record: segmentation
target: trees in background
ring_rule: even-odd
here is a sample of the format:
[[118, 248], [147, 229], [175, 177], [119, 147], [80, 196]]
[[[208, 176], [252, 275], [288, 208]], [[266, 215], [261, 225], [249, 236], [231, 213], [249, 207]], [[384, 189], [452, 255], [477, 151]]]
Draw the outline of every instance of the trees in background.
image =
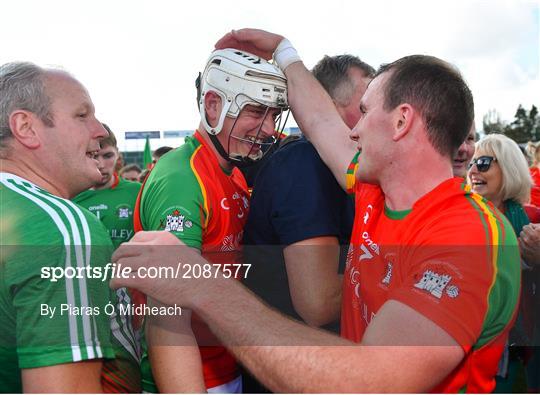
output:
[[529, 141], [540, 141], [540, 116], [538, 112], [538, 109], [534, 104], [528, 112], [522, 105], [519, 105], [514, 117], [514, 120], [510, 123], [501, 120], [500, 114], [495, 110], [490, 110], [483, 118], [483, 130], [485, 134], [500, 133], [504, 134], [518, 143], [526, 143]]

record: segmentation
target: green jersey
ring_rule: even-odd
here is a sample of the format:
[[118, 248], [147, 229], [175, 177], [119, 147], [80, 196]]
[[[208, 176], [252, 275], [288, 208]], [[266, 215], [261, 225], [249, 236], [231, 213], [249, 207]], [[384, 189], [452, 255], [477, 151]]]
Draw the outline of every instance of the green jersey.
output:
[[74, 198], [73, 201], [95, 214], [104, 225], [108, 231], [115, 249], [122, 243], [129, 241], [134, 234], [133, 227], [133, 214], [135, 202], [142, 184], [125, 180], [118, 177], [115, 173], [113, 184], [111, 188], [99, 190], [88, 190], [83, 192]]
[[70, 201], [51, 194], [26, 180], [8, 173], [0, 173], [0, 232], [1, 236], [0, 275], [0, 392], [22, 392], [21, 369], [35, 368], [95, 359], [104, 359], [102, 382], [104, 389], [111, 391], [140, 391], [140, 375], [137, 368], [140, 354], [129, 317], [121, 313], [120, 304], [125, 305], [131, 301], [125, 289], [110, 291], [108, 284], [110, 278], [103, 277], [113, 249], [111, 242], [102, 224], [91, 214]]

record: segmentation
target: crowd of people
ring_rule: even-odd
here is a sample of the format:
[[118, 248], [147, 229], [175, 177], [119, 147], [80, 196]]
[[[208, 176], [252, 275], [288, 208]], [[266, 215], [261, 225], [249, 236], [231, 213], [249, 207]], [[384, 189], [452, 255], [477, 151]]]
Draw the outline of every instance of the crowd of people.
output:
[[[277, 34], [246, 28], [221, 37], [196, 82], [200, 123], [193, 136], [178, 148], [162, 147], [154, 152], [151, 170], [123, 164], [113, 130], [96, 118], [94, 105], [85, 87], [68, 72], [19, 61], [0, 66], [0, 200], [2, 247], [0, 266], [0, 385], [2, 392], [149, 392], [153, 393], [360, 392], [540, 392], [540, 368], [540, 143], [531, 143], [524, 149], [504, 135], [492, 134], [480, 139], [475, 129], [473, 96], [458, 69], [438, 57], [409, 55], [376, 69], [353, 55], [326, 56], [308, 71], [290, 41]], [[134, 307], [158, 308], [181, 305], [182, 315], [140, 315]], [[302, 137], [281, 138], [289, 109], [302, 130]], [[182, 268], [173, 276], [143, 276], [151, 268]], [[127, 270], [128, 275], [102, 276], [112, 267]], [[51, 281], [47, 271], [63, 273]]]

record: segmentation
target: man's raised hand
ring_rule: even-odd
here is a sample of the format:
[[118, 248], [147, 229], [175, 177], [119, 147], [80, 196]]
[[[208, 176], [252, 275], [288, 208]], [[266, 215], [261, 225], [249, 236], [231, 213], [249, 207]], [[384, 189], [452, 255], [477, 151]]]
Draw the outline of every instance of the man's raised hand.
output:
[[233, 30], [222, 37], [215, 45], [215, 49], [234, 48], [247, 51], [263, 58], [267, 60], [271, 59], [275, 50], [284, 37], [280, 35], [264, 31], [265, 30], [245, 28], [246, 29]]

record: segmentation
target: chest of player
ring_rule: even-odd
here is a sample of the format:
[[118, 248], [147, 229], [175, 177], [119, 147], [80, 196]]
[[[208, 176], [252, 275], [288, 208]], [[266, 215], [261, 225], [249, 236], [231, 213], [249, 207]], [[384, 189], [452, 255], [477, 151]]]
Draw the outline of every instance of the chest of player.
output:
[[241, 249], [240, 245], [243, 235], [243, 231], [247, 218], [249, 210], [249, 193], [232, 177], [222, 177], [220, 182], [211, 184], [207, 189], [207, 195], [206, 204], [208, 205], [206, 222], [203, 231], [203, 251], [219, 251], [224, 252], [237, 251]]
[[99, 201], [87, 203], [88, 210], [103, 222], [130, 223], [133, 218], [133, 205], [122, 201], [101, 200]]
[[352, 235], [347, 258], [344, 276], [342, 315], [342, 331], [344, 336], [355, 341], [360, 341], [364, 331], [384, 303], [390, 298], [393, 291], [401, 287], [407, 277], [407, 262], [418, 252], [418, 248], [409, 244], [413, 232], [410, 227], [414, 222], [412, 214], [391, 215], [386, 211], [382, 196], [365, 196], [356, 200], [356, 213]]
[[133, 235], [133, 205], [120, 201], [101, 201], [99, 202], [88, 206], [89, 211], [93, 213], [103, 224], [107, 229], [112, 240], [128, 241]]
[[[392, 290], [400, 285], [401, 281], [399, 270], [401, 255], [400, 249], [391, 235], [391, 224], [385, 218], [381, 218], [374, 226], [356, 226], [353, 230], [353, 235], [349, 248], [344, 276], [344, 293], [343, 303], [344, 313], [351, 317], [355, 317], [355, 327], [363, 328], [369, 324], [382, 304], [387, 300]], [[388, 229], [388, 232], [381, 232], [382, 228]]]

